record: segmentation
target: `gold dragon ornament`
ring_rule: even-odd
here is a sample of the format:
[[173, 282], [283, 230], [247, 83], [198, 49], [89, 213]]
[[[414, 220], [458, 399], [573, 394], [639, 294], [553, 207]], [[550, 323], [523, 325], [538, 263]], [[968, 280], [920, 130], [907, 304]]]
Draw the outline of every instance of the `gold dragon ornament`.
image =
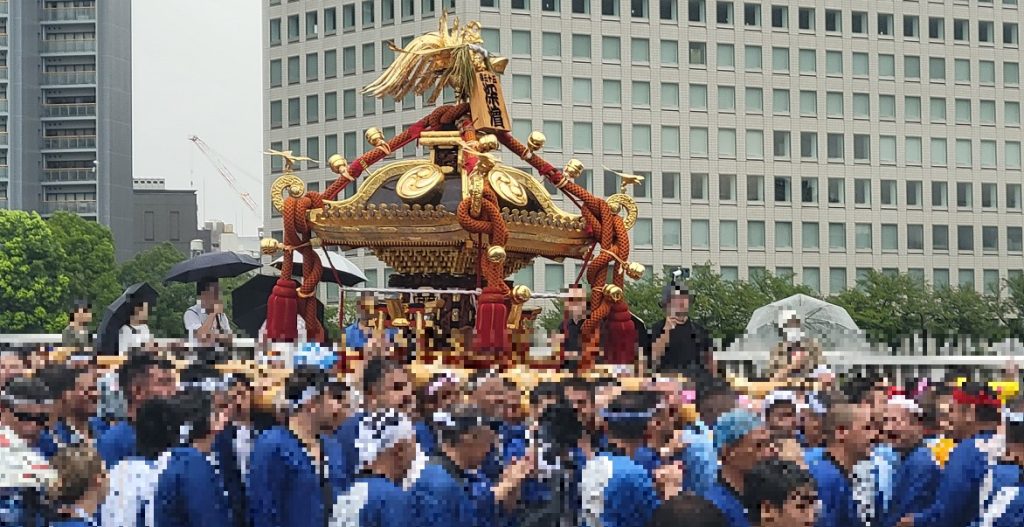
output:
[[467, 99], [477, 81], [477, 72], [486, 71], [503, 74], [509, 59], [489, 53], [484, 47], [479, 22], [472, 21], [460, 28], [456, 17], [453, 26], [449, 27], [447, 13], [443, 13], [440, 18], [438, 31], [428, 33], [416, 38], [402, 49], [389, 42], [389, 46], [396, 54], [396, 59], [380, 77], [363, 89], [363, 93], [380, 98], [387, 96], [400, 100], [411, 92], [420, 95], [430, 92], [429, 102], [434, 103], [446, 86], [452, 86], [458, 99]]

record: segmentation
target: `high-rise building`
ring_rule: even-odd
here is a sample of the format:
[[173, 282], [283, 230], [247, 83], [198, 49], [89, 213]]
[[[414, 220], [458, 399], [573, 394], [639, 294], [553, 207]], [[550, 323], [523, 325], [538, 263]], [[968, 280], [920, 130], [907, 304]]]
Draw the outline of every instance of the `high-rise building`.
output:
[[[455, 6], [436, 0], [364, 0], [349, 2], [264, 0], [265, 137], [269, 147], [297, 151], [321, 161], [337, 151], [350, 160], [367, 148], [362, 139], [366, 127], [381, 127], [388, 137], [430, 112], [421, 97], [381, 101], [359, 94], [394, 58], [387, 41], [400, 45], [435, 27], [441, 8], [482, 24], [487, 49], [512, 58], [503, 80], [515, 135], [522, 140], [534, 129], [548, 137], [542, 154], [557, 167], [575, 156], [589, 169], [581, 181], [595, 194], [607, 196], [618, 190], [618, 178], [601, 167], [648, 176], [633, 190], [641, 215], [632, 232], [633, 258], [657, 272], [710, 264], [728, 279], [747, 279], [760, 273], [780, 273], [827, 295], [849, 287], [870, 269], [905, 273], [937, 285], [963, 285], [982, 291], [997, 287], [1002, 279], [1024, 272], [1024, 207], [1022, 166], [1020, 8], [1017, 0], [913, 0], [838, 6], [824, 0], [760, 2], [697, 0], [468, 0]], [[579, 264], [539, 260], [515, 279], [538, 290], [556, 290], [575, 278]], [[311, 189], [320, 189], [335, 177], [321, 164], [307, 164], [298, 173]], [[371, 281], [382, 286], [389, 271], [379, 262], [367, 266]], [[281, 167], [276, 160], [267, 160], [266, 189]], [[267, 232], [282, 228], [267, 206]], [[412, 145], [394, 157], [419, 155]], [[572, 203], [560, 198], [559, 206], [572, 211]]]
[[0, 3], [0, 80], [2, 140], [0, 144], [0, 199], [4, 208], [38, 211], [44, 217], [58, 211], [69, 211], [100, 222], [113, 230], [119, 260], [129, 258], [133, 252], [131, 74], [131, 9], [130, 0], [25, 0]]

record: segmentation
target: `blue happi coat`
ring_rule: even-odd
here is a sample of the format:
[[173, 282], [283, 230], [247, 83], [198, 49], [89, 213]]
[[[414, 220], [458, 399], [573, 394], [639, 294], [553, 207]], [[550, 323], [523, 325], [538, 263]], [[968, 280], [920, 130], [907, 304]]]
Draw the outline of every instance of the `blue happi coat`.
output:
[[815, 482], [817, 492], [821, 507], [815, 527], [863, 527], [863, 523], [858, 514], [856, 504], [853, 497], [852, 483], [849, 476], [837, 465], [826, 451], [822, 457], [810, 465], [809, 471]]
[[125, 458], [136, 456], [136, 433], [133, 425], [127, 421], [121, 420], [112, 425], [101, 435], [97, 439], [97, 449], [108, 470]]
[[411, 527], [416, 525], [422, 512], [413, 507], [412, 495], [385, 478], [378, 476], [360, 476], [351, 487], [340, 496], [334, 506], [330, 526], [385, 527]]
[[323, 461], [322, 466], [317, 467], [301, 442], [290, 430], [282, 426], [276, 426], [262, 433], [254, 444], [247, 481], [251, 525], [255, 527], [323, 527], [337, 496], [349, 487], [351, 479], [346, 476], [344, 458], [341, 446], [333, 436], [321, 436], [320, 443]]
[[992, 432], [982, 432], [962, 442], [952, 451], [943, 471], [933, 502], [928, 508], [914, 516], [914, 527], [966, 527], [978, 518], [980, 511], [980, 496], [982, 481], [992, 461], [998, 454], [998, 439]]
[[585, 524], [589, 527], [644, 527], [660, 503], [648, 471], [628, 457], [604, 452], [589, 460], [583, 470], [581, 483], [582, 511]]
[[498, 524], [499, 518], [498, 506], [491, 490], [491, 484], [487, 477], [479, 471], [463, 471], [443, 455], [430, 459], [420, 473], [411, 489], [412, 499], [421, 508], [423, 525], [437, 527], [492, 527]]
[[883, 522], [884, 527], [894, 527], [905, 515], [918, 513], [929, 507], [933, 502], [941, 476], [941, 469], [931, 449], [926, 445], [922, 444], [908, 454], [900, 464], [894, 478], [892, 497]]
[[232, 525], [231, 512], [221, 476], [206, 455], [191, 447], [172, 448], [166, 467], [158, 478], [154, 506], [155, 527], [197, 527], [210, 525], [227, 526]]
[[726, 519], [728, 527], [749, 527], [750, 525], [745, 508], [742, 503], [741, 496], [736, 493], [734, 489], [725, 482], [719, 479], [712, 484], [701, 496], [708, 500], [713, 504], [722, 512]]
[[1005, 487], [995, 494], [992, 500], [982, 512], [981, 518], [978, 524], [981, 527], [1024, 527], [1024, 488], [1017, 486]]

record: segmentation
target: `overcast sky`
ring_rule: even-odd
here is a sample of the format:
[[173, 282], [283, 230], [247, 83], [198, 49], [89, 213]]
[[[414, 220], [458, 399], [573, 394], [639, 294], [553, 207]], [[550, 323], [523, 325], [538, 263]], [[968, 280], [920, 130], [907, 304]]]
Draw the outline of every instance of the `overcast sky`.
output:
[[[235, 224], [241, 234], [255, 235], [262, 220], [262, 81], [261, 2], [254, 0], [176, 0], [172, 1], [133, 1], [133, 106], [134, 178], [164, 178], [171, 189], [190, 188], [198, 190], [199, 222], [216, 219]], [[221, 157], [233, 175], [239, 190], [250, 193], [258, 205], [257, 212], [252, 212], [214, 167], [187, 138], [198, 135]]]

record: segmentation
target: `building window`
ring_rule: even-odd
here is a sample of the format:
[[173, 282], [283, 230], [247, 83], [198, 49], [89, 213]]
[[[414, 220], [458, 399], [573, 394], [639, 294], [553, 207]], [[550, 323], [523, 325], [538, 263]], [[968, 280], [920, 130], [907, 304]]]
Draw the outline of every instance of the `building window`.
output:
[[765, 225], [763, 221], [747, 221], [747, 249], [764, 250], [765, 246]]
[[855, 205], [860, 206], [870, 206], [872, 202], [872, 181], [869, 179], [861, 179], [859, 178], [854, 180]]
[[689, 42], [689, 64], [703, 66], [707, 64], [706, 51], [706, 44], [702, 42]]
[[728, 174], [721, 174], [719, 177], [719, 197], [720, 201], [731, 202], [736, 202], [736, 175]]
[[791, 178], [788, 176], [775, 176], [773, 185], [774, 191], [774, 201], [777, 203], [790, 203], [791, 199]]
[[668, 248], [677, 248], [681, 247], [681, 221], [678, 219], [665, 219], [662, 223], [662, 246]]
[[272, 46], [276, 46], [281, 44], [281, 18], [276, 18], [271, 20], [270, 19], [269, 40], [269, 44]]
[[746, 147], [746, 159], [764, 159], [764, 134], [762, 130], [751, 130], [747, 129], [745, 139]]
[[845, 252], [847, 247], [846, 234], [846, 225], [842, 223], [829, 223], [829, 250], [835, 252]]
[[872, 224], [866, 223], [857, 223], [855, 226], [855, 250], [871, 252], [873, 247], [872, 233], [873, 235]]
[[949, 231], [947, 225], [932, 225], [932, 245], [933, 251], [942, 252], [947, 252], [949, 249]]
[[918, 208], [922, 206], [923, 202], [923, 183], [920, 181], [906, 181], [906, 200], [907, 206]]
[[270, 87], [280, 87], [282, 84], [282, 63], [280, 59], [275, 59], [270, 62], [270, 69], [269, 67], [270, 75]]
[[759, 4], [751, 3], [744, 3], [744, 25], [748, 27], [761, 27], [761, 7]]
[[855, 34], [867, 34], [868, 30], [868, 14], [865, 12], [851, 12], [851, 31]]
[[753, 203], [764, 203], [764, 176], [758, 175], [747, 175], [746, 186], [747, 201]]
[[838, 178], [829, 178], [828, 181], [827, 195], [828, 203], [831, 205], [841, 205], [845, 203], [845, 180]]
[[664, 172], [661, 177], [662, 191], [662, 197], [666, 200], [675, 201], [679, 201], [679, 186], [680, 174], [673, 172]]
[[817, 251], [819, 248], [820, 239], [819, 224], [815, 222], [803, 222], [801, 225], [801, 243], [803, 251]]
[[710, 246], [710, 235], [709, 220], [703, 219], [693, 219], [691, 222], [691, 244], [694, 249], [708, 249]]
[[773, 6], [771, 8], [771, 22], [773, 28], [782, 29], [788, 28], [788, 7], [784, 6]]
[[696, 201], [708, 201], [708, 174], [691, 174], [691, 200]]
[[659, 15], [661, 20], [674, 21], [678, 19], [678, 4], [677, 0], [659, 0]]
[[800, 179], [801, 189], [801, 202], [807, 204], [818, 204], [818, 179], [811, 177], [804, 177]]
[[[619, 0], [601, 0], [602, 12], [601, 11], [602, 16], [613, 17], [619, 17]], [[579, 11], [573, 11], [576, 12], [581, 12]]]
[[879, 13], [877, 16], [877, 34], [880, 36], [894, 36], [893, 19], [893, 14]]
[[920, 224], [911, 224], [906, 226], [907, 245], [907, 249], [911, 251], [923, 251], [924, 247], [924, 227]]
[[720, 25], [734, 25], [733, 17], [734, 11], [733, 4], [734, 3], [720, 0], [716, 2], [716, 22]]
[[974, 252], [974, 227], [970, 225], [959, 225], [957, 228], [957, 241], [958, 251], [965, 252]]
[[688, 0], [688, 18], [689, 22], [700, 23], [704, 23], [706, 19], [706, 11], [705, 0]]
[[[619, 37], [604, 36], [602, 39], [602, 60], [606, 62], [621, 62], [621, 41]], [[552, 57], [557, 57], [561, 54], [557, 54]]]
[[1021, 210], [1022, 206], [1022, 185], [1019, 183], [1007, 183], [1005, 188], [1006, 196], [1006, 208], [1009, 210]]
[[940, 17], [929, 17], [928, 21], [929, 39], [940, 41], [944, 39], [944, 19]]

